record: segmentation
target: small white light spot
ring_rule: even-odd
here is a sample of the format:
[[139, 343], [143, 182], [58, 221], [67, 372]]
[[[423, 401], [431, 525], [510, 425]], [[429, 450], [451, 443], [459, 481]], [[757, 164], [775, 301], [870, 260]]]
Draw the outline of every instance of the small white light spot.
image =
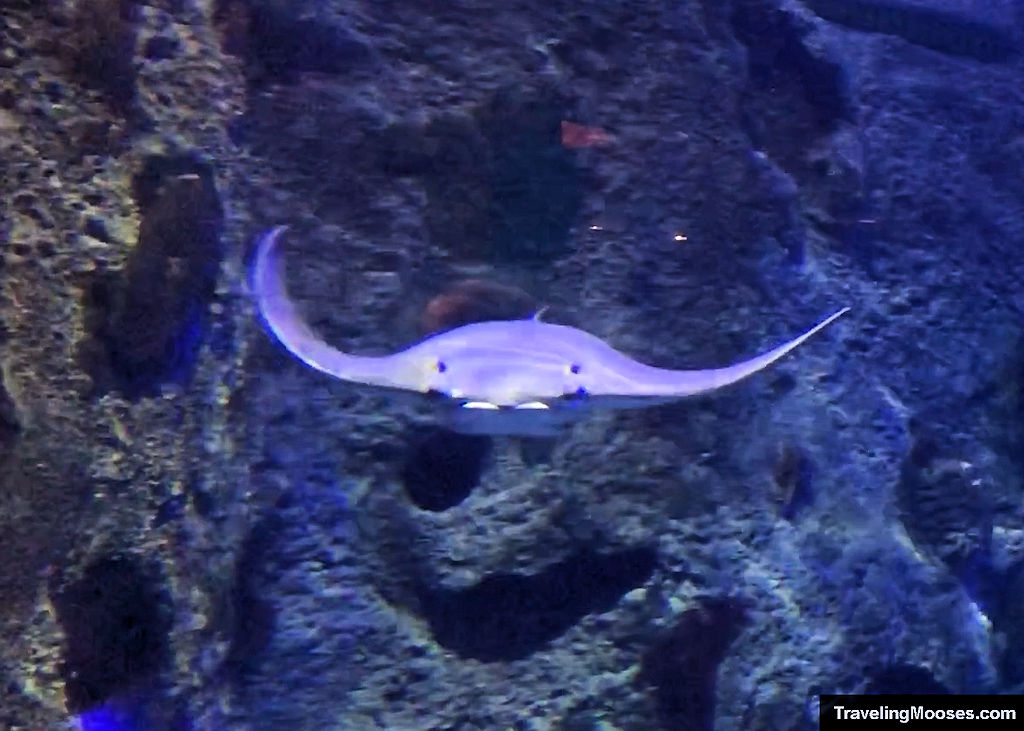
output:
[[463, 404], [461, 408], [476, 409], [497, 410], [499, 407], [493, 403], [480, 401], [471, 401]]
[[686, 234], [678, 233], [673, 236], [674, 241], [679, 242], [683, 242], [689, 240]]
[[516, 409], [548, 409], [549, 407], [542, 402], [535, 401], [533, 402], [526, 402], [515, 406]]

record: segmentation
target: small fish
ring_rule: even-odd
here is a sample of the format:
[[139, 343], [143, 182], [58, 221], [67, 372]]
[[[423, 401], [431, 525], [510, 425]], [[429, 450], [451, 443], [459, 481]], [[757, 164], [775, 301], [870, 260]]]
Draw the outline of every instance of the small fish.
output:
[[279, 226], [265, 233], [258, 242], [252, 271], [252, 286], [260, 314], [272, 334], [298, 359], [315, 369], [345, 381], [440, 396], [450, 428], [462, 433], [554, 436], [595, 409], [629, 409], [659, 404], [728, 386], [768, 367], [848, 311], [845, 307], [796, 338], [754, 358], [725, 367], [703, 370], [671, 370], [645, 365], [616, 350], [597, 337], [576, 328], [543, 322], [538, 317], [468, 324], [434, 335], [400, 352], [383, 356], [362, 356], [345, 353], [326, 343], [310, 329], [289, 297], [285, 285], [280, 239], [286, 227]]
[[564, 147], [573, 148], [596, 147], [604, 147], [613, 143], [614, 139], [612, 135], [599, 127], [587, 126], [564, 120], [561, 123], [561, 143]]

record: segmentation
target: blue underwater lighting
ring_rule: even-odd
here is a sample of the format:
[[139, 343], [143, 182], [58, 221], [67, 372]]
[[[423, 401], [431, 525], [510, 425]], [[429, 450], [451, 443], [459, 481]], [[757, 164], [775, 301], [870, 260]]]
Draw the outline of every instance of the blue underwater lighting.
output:
[[111, 705], [103, 705], [82, 713], [77, 716], [82, 731], [144, 731], [143, 726], [138, 723], [137, 714], [130, 709], [118, 708]]

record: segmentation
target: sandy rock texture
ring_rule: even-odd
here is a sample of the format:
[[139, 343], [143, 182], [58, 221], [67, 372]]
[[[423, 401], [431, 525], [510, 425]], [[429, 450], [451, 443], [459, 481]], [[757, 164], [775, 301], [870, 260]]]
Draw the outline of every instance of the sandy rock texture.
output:
[[[396, 2], [389, 0], [7, 0], [0, 16], [0, 727], [33, 730], [106, 719], [143, 729], [812, 729], [819, 693], [878, 691], [1022, 692], [1024, 639], [1024, 345], [1024, 135], [1020, 3], [961, 0], [638, 0], [634, 2]], [[260, 328], [247, 295], [246, 266], [254, 235], [286, 222], [290, 288], [316, 330], [339, 347], [372, 354], [400, 348], [427, 332], [486, 317], [530, 314], [583, 328], [650, 364], [695, 368], [726, 364], [777, 344], [843, 305], [852, 313], [769, 372], [715, 395], [638, 412], [598, 415], [557, 440], [465, 437], [439, 429], [431, 401], [334, 382], [291, 359]]]

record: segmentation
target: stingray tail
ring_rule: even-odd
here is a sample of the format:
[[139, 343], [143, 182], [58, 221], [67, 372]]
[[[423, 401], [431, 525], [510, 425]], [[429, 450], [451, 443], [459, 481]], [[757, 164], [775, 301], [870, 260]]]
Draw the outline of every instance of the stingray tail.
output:
[[753, 358], [726, 367], [701, 370], [677, 370], [657, 368], [637, 363], [632, 364], [628, 371], [630, 385], [620, 395], [631, 396], [677, 398], [695, 395], [728, 386], [767, 368], [849, 311], [849, 308], [843, 308], [795, 338]]
[[350, 355], [330, 346], [312, 331], [289, 296], [285, 282], [283, 256], [280, 245], [280, 239], [287, 226], [278, 226], [264, 233], [258, 240], [251, 267], [250, 284], [261, 317], [267, 328], [288, 351], [310, 367], [343, 380], [373, 385], [404, 387], [395, 371], [396, 363], [392, 356], [374, 357]]

